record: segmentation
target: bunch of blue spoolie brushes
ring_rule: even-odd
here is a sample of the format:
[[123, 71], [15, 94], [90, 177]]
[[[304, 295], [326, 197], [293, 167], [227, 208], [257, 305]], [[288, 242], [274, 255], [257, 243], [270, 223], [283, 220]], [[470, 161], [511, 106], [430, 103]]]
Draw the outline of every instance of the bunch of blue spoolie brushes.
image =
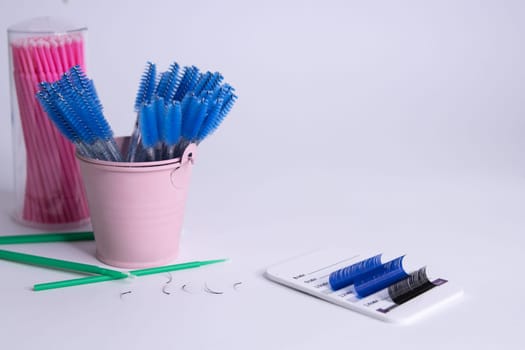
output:
[[157, 76], [156, 65], [148, 62], [140, 82], [135, 104], [137, 119], [125, 159], [124, 160], [113, 137], [113, 132], [102, 111], [102, 106], [98, 97], [92, 80], [88, 79], [79, 66], [73, 67], [56, 82], [41, 82], [37, 97], [46, 113], [58, 128], [77, 148], [78, 153], [85, 157], [110, 161], [124, 161], [133, 162], [169, 159], [181, 156], [185, 148], [191, 143], [199, 143], [217, 129], [229, 112], [237, 99], [233, 87], [226, 83], [222, 83], [223, 77], [220, 73], [202, 73], [194, 66], [181, 68], [174, 62], [167, 71]]
[[195, 66], [181, 68], [176, 62], [158, 76], [155, 64], [148, 62], [140, 82], [135, 104], [137, 119], [126, 158], [130, 162], [169, 159], [180, 156], [189, 143], [199, 143], [216, 130], [232, 108], [237, 98], [233, 87], [226, 83], [222, 83], [223, 77], [220, 73], [202, 72]]
[[80, 155], [90, 158], [112, 161], [122, 161], [122, 157], [113, 137], [113, 133], [102, 112], [102, 106], [98, 97], [92, 80], [88, 79], [79, 66], [75, 66], [65, 73], [60, 80], [52, 83], [44, 82], [40, 83], [40, 89], [37, 93], [37, 97], [49, 117], [63, 134], [75, 145]]

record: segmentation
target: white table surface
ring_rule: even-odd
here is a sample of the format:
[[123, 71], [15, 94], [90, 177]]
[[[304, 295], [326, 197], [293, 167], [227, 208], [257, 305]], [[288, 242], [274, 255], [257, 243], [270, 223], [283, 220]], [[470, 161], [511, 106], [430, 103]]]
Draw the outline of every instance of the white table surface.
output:
[[[471, 349], [524, 349], [525, 312], [523, 266], [525, 214], [524, 117], [524, 5], [520, 2], [437, 1], [419, 2], [402, 1], [364, 2], [326, 0], [319, 3], [270, 1], [250, 3], [240, 1], [152, 2], [52, 1], [3, 1], [0, 32], [14, 22], [37, 15], [56, 14], [89, 24], [88, 70], [95, 81], [108, 117], [118, 135], [128, 134], [134, 120], [131, 107], [140, 71], [148, 58], [166, 67], [173, 60], [221, 71], [236, 88], [241, 98], [223, 127], [200, 147], [191, 187], [179, 262], [228, 257], [227, 263], [174, 273], [169, 296], [162, 292], [167, 274], [42, 292], [30, 291], [34, 283], [72, 278], [73, 274], [0, 261], [0, 349], [332, 349], [336, 348]], [[439, 265], [446, 276], [464, 287], [464, 299], [411, 326], [388, 325], [269, 281], [262, 275], [268, 266], [314, 249], [346, 246], [350, 252], [392, 250], [423, 255], [430, 266]], [[0, 123], [0, 235], [39, 232], [14, 223], [9, 216], [13, 208], [8, 82], [6, 44], [2, 41], [0, 60]], [[95, 242], [12, 245], [8, 249], [95, 264]], [[203, 284], [226, 293], [215, 296], [202, 291]], [[180, 290], [185, 283], [193, 294]], [[242, 281], [237, 291], [231, 287]]]
[[[521, 227], [525, 224], [521, 209], [524, 205], [525, 189], [521, 179], [471, 179], [460, 181], [436, 179], [402, 180], [383, 177], [358, 178], [345, 171], [336, 176], [323, 172], [314, 172], [297, 178], [286, 176], [270, 178], [257, 189], [238, 188], [223, 202], [224, 189], [208, 195], [207, 204], [199, 203], [199, 194], [194, 192], [188, 209], [187, 228], [182, 240], [180, 261], [227, 257], [231, 260], [224, 264], [174, 273], [170, 296], [162, 293], [167, 274], [145, 277], [129, 282], [114, 282], [34, 293], [30, 288], [33, 283], [70, 278], [71, 274], [5, 262], [0, 265], [2, 280], [0, 291], [2, 342], [8, 348], [30, 349], [44, 343], [47, 348], [150, 348], [239, 349], [248, 346], [253, 349], [311, 349], [352, 344], [373, 348], [387, 347], [393, 343], [413, 350], [423, 345], [432, 349], [461, 346], [481, 349], [502, 346], [507, 349], [520, 349], [524, 343], [522, 338], [525, 285], [521, 276], [522, 252], [524, 244]], [[329, 248], [347, 246], [350, 252], [387, 247], [426, 254], [429, 265], [438, 264], [450, 279], [462, 285], [465, 291], [464, 299], [409, 327], [386, 324], [273, 283], [263, 277], [264, 270], [272, 264], [319, 247]], [[96, 264], [94, 242], [15, 245], [8, 249]], [[28, 231], [16, 226], [4, 215], [2, 219], [2, 233]], [[201, 291], [205, 282], [210, 288], [226, 292], [220, 296]], [[187, 284], [192, 294], [181, 291], [182, 284]], [[243, 282], [235, 292], [232, 287], [235, 282]], [[129, 290], [133, 292], [120, 298], [120, 293]], [[325, 185], [311, 188], [316, 181]]]

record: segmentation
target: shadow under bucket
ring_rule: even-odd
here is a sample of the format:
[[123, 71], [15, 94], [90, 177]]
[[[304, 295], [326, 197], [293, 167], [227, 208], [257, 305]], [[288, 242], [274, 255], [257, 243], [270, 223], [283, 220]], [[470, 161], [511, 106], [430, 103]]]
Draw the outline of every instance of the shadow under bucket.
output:
[[[137, 163], [104, 161], [84, 158], [77, 154], [86, 192], [96, 244], [96, 255], [99, 260], [107, 264], [124, 268], [143, 268], [166, 264], [177, 257], [179, 248], [179, 240], [183, 222], [186, 199], [196, 150], [196, 144], [190, 144], [185, 150], [181, 158], [151, 162], [141, 162]], [[125, 154], [129, 137], [116, 139]]]

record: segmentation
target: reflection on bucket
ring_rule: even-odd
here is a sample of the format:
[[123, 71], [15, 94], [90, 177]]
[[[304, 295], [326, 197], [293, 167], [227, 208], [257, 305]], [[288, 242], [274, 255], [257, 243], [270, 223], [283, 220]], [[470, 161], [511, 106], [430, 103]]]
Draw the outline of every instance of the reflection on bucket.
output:
[[[186, 200], [196, 149], [196, 144], [189, 144], [181, 158], [153, 162], [141, 163], [110, 162], [83, 158], [77, 155], [86, 190], [95, 238], [98, 259], [107, 264], [124, 268], [141, 268], [165, 264], [176, 258], [178, 254], [180, 232], [182, 228]], [[123, 152], [130, 138], [121, 138]]]

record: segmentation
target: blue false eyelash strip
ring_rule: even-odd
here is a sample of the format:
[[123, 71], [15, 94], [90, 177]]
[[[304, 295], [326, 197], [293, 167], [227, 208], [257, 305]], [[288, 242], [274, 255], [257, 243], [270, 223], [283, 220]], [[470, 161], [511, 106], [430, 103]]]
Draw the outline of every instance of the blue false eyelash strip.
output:
[[399, 281], [405, 278], [409, 275], [403, 268], [403, 262], [404, 256], [401, 256], [377, 267], [357, 277], [354, 283], [355, 292], [358, 297], [362, 298], [372, 294], [382, 289], [386, 288]]
[[381, 259], [382, 255], [379, 254], [364, 260], [356, 263], [346, 267], [333, 272], [329, 276], [329, 283], [332, 290], [338, 290], [354, 284], [355, 280], [360, 276], [376, 268], [382, 264]]

